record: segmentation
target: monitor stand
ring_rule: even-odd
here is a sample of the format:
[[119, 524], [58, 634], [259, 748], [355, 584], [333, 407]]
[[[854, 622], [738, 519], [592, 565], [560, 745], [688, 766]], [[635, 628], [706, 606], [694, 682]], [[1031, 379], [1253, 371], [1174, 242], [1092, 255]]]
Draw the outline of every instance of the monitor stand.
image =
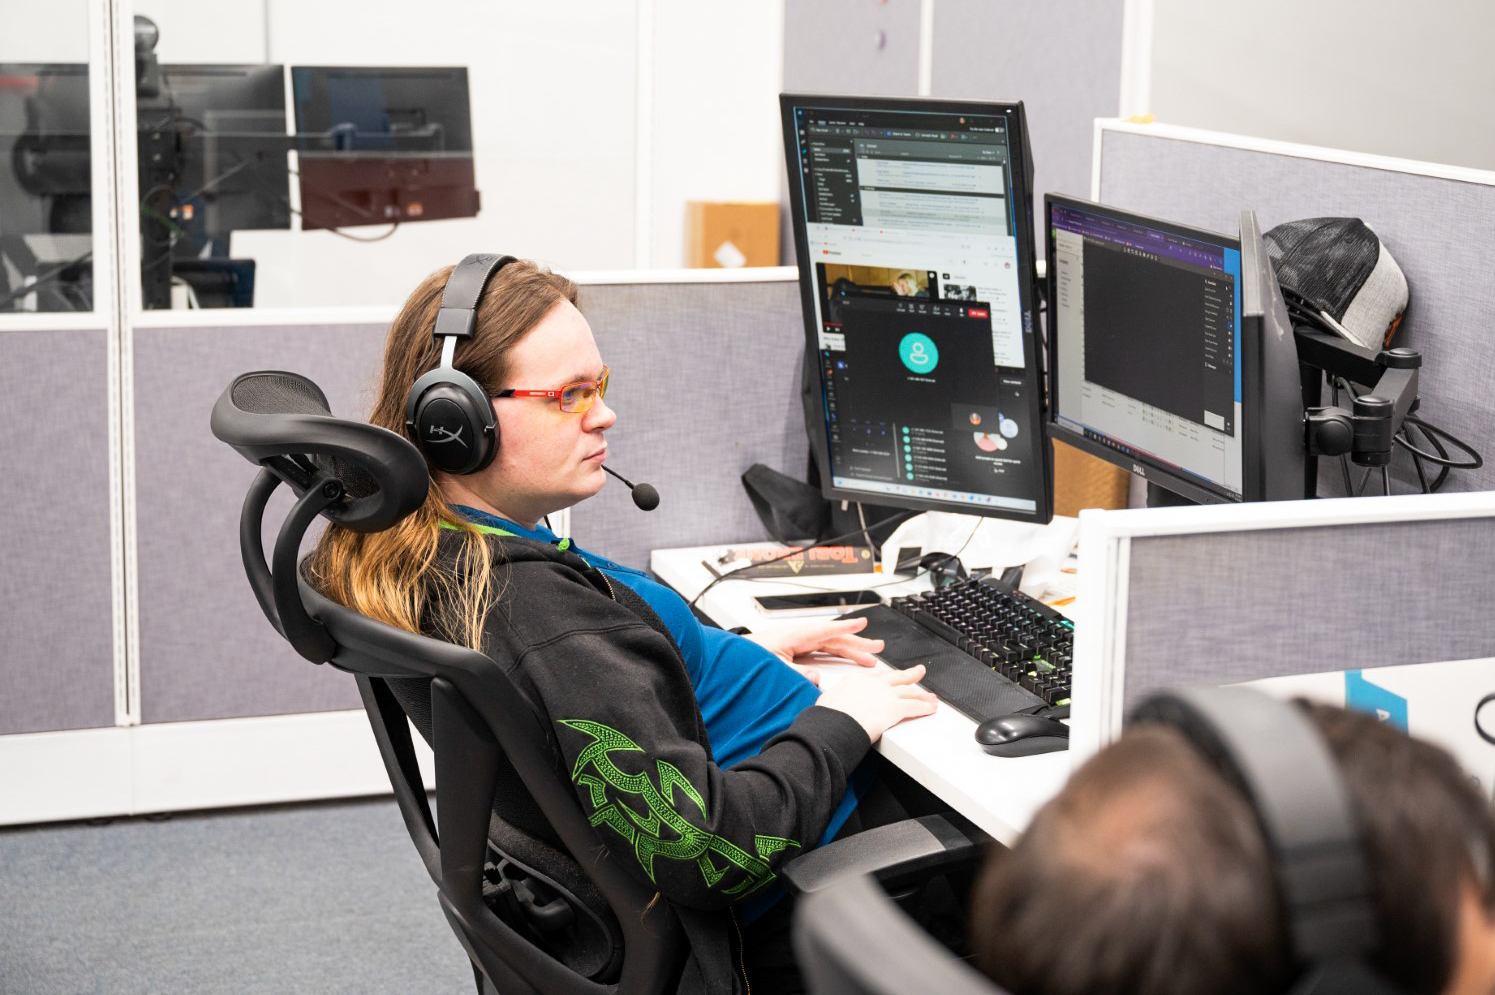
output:
[[1150, 508], [1191, 506], [1198, 503], [1149, 481], [1146, 486], [1146, 506]]

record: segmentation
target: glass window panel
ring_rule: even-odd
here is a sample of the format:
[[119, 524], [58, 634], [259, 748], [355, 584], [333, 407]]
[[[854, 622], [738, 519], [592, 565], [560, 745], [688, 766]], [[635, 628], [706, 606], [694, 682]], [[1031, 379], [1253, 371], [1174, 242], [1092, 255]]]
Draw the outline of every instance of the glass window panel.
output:
[[54, 4], [21, 6], [7, 12], [0, 38], [0, 313], [93, 310], [93, 223], [88, 8], [86, 0], [60, 0]]
[[353, 7], [340, 0], [272, 0], [235, 4], [228, 27], [187, 0], [140, 0], [133, 9], [156, 26], [159, 34], [138, 78], [143, 301], [147, 307], [395, 305], [430, 270], [473, 251], [503, 251], [534, 257], [569, 270], [629, 268], [636, 265], [635, 204], [637, 23], [634, 5], [597, 0], [544, 4], [431, 0], [414, 19], [405, 0], [368, 0]]

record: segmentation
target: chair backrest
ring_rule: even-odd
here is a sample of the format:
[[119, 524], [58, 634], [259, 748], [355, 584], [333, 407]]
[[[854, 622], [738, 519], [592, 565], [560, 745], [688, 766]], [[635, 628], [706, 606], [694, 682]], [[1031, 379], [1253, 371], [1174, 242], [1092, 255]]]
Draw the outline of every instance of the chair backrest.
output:
[[1005, 991], [956, 958], [913, 921], [870, 876], [862, 875], [843, 880], [801, 898], [794, 914], [793, 937], [796, 954], [812, 995], [902, 995], [909, 992], [937, 992], [943, 995], [1008, 995]]
[[[375, 621], [325, 598], [306, 580], [297, 559], [304, 533], [318, 515], [357, 532], [386, 529], [422, 505], [430, 482], [425, 462], [411, 443], [384, 428], [333, 418], [317, 385], [293, 373], [266, 371], [241, 375], [231, 383], [212, 410], [212, 432], [262, 469], [245, 498], [239, 537], [247, 575], [267, 619], [306, 659], [354, 673], [405, 823], [439, 892], [441, 907], [472, 960], [499, 991], [549, 993], [656, 992], [671, 985], [683, 956], [683, 940], [674, 913], [605, 852], [580, 809], [543, 718], [501, 668], [482, 653]], [[502, 801], [516, 777], [526, 797], [544, 818], [559, 849], [520, 831], [503, 818]], [[298, 499], [283, 521], [268, 565], [261, 536], [268, 497], [284, 482]], [[410, 734], [413, 720], [434, 749], [437, 811], [433, 819]]]

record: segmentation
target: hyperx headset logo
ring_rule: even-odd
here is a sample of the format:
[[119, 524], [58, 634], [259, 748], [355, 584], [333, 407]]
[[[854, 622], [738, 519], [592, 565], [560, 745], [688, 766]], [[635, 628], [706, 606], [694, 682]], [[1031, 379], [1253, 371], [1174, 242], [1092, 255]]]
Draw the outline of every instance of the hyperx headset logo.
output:
[[467, 449], [467, 443], [461, 438], [463, 429], [461, 426], [454, 432], [442, 426], [434, 424], [430, 426], [427, 443], [436, 443], [457, 442]]

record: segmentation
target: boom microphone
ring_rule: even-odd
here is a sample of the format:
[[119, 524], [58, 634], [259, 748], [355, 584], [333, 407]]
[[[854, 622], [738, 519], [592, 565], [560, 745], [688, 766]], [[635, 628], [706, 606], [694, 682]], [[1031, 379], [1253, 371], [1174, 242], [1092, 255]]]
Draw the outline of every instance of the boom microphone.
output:
[[659, 504], [660, 498], [657, 490], [651, 485], [647, 483], [634, 484], [610, 468], [606, 464], [602, 464], [602, 470], [614, 477], [630, 489], [633, 502], [640, 510], [649, 511], [655, 509]]

